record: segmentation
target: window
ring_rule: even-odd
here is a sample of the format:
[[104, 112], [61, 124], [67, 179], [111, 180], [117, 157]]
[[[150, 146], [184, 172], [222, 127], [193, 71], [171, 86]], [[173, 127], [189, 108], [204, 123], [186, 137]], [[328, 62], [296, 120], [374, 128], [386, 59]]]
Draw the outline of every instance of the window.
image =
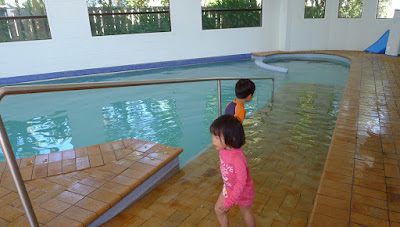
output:
[[305, 0], [305, 9], [304, 18], [324, 18], [325, 14], [325, 10], [326, 0]]
[[0, 42], [26, 41], [29, 40], [39, 40], [50, 39], [51, 35], [44, 3], [43, 0], [0, 0]]
[[377, 13], [376, 18], [380, 19], [385, 18], [393, 18], [394, 14], [394, 12], [396, 9], [400, 9], [400, 0], [378, 0], [377, 11]]
[[203, 29], [221, 29], [228, 28], [251, 27], [261, 27], [261, 13], [262, 11], [261, 0], [202, 0], [201, 4], [202, 6], [202, 25]]
[[169, 0], [87, 0], [88, 9], [92, 35], [95, 36], [114, 35], [119, 34], [145, 33], [160, 32], [167, 32], [171, 31], [169, 5]]
[[338, 18], [361, 18], [362, 14], [363, 0], [339, 0], [339, 7], [338, 14]]

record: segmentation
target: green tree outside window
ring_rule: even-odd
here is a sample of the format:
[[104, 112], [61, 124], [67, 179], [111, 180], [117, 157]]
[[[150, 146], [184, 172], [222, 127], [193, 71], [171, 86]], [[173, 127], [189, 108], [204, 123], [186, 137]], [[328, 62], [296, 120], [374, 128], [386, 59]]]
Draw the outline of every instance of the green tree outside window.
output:
[[380, 19], [387, 18], [393, 18], [395, 9], [400, 9], [400, 1], [398, 0], [378, 0], [377, 11], [377, 13], [376, 18]]
[[325, 14], [325, 10], [326, 0], [305, 0], [305, 9], [304, 18], [324, 18]]
[[261, 27], [261, 10], [262, 12], [261, 0], [202, 0], [202, 25], [203, 29], [221, 29], [228, 28], [251, 27]]
[[153, 1], [147, 0], [87, 0], [88, 9], [92, 35], [95, 36], [114, 35], [121, 34], [146, 33], [159, 32], [167, 32], [171, 31], [169, 7], [169, 0], [163, 0]]
[[338, 18], [361, 18], [362, 16], [362, 14], [363, 0], [339, 0], [339, 5]]
[[0, 42], [26, 41], [29, 40], [39, 40], [50, 39], [51, 35], [46, 12], [45, 5], [43, 0], [0, 0]]

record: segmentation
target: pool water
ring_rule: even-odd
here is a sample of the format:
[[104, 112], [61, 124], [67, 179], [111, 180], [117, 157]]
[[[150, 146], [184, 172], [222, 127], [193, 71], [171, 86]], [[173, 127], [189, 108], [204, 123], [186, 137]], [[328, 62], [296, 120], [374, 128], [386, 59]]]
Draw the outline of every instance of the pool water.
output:
[[[132, 137], [183, 148], [184, 152], [180, 156], [180, 165], [184, 166], [208, 147], [211, 141], [208, 128], [211, 123], [217, 116], [217, 94], [216, 81], [208, 82], [146, 86], [136, 87], [103, 89], [7, 96], [0, 102], [0, 109], [13, 150], [17, 158], [26, 157], [123, 139]], [[276, 78], [275, 91], [278, 95], [280, 87], [288, 83], [295, 83], [331, 86], [333, 90], [332, 94], [336, 101], [330, 104], [330, 108], [334, 109], [339, 105], [347, 78], [349, 67], [334, 63], [310, 61], [287, 61], [272, 63], [290, 69], [288, 74], [276, 73], [257, 67], [252, 60], [238, 60], [232, 61], [138, 71], [42, 82], [34, 84], [68, 83], [107, 81], [142, 80], [176, 78], [225, 77], [248, 77], [267, 76]], [[252, 124], [254, 115], [260, 108], [269, 108], [271, 95], [271, 80], [254, 80], [257, 88], [254, 99], [246, 105], [248, 114], [244, 124]], [[237, 81], [222, 81], [222, 96], [223, 106], [234, 98], [234, 86]], [[257, 122], [257, 127], [264, 128], [262, 122]], [[0, 160], [5, 160], [1, 153]]]

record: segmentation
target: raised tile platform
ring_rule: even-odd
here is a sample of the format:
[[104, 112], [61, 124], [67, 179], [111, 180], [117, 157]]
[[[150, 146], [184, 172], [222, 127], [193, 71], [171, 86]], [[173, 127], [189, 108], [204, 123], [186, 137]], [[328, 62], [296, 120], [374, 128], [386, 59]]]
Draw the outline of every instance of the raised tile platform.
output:
[[[39, 224], [49, 226], [86, 226], [93, 222], [102, 223], [111, 218], [121, 210], [113, 208], [114, 204], [123, 209], [123, 204], [128, 205], [138, 199], [179, 171], [178, 155], [182, 152], [182, 149], [135, 139], [123, 140], [44, 155], [20, 159], [17, 161], [24, 179]], [[1, 172], [0, 191], [0, 226], [29, 226], [17, 192], [9, 171], [3, 161], [0, 165]]]

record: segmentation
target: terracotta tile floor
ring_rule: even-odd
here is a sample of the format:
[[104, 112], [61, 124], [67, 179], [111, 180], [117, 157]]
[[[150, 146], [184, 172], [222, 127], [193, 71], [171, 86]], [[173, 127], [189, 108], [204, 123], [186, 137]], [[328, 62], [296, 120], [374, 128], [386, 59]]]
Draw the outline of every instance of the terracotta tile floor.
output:
[[[181, 153], [182, 149], [135, 139], [127, 139], [118, 141], [60, 152], [28, 158], [19, 159], [18, 161], [32, 205], [40, 225], [51, 226], [86, 226], [104, 213], [153, 174]], [[1, 168], [0, 195], [0, 226], [29, 226], [29, 225], [10, 173], [5, 163], [0, 163]], [[52, 163], [58, 163], [54, 171]], [[35, 167], [40, 167], [40, 171], [35, 172]], [[24, 171], [27, 167], [30, 171]]]
[[[52, 153], [19, 159], [17, 159], [17, 163], [21, 172], [22, 176], [24, 180], [31, 180], [68, 173], [93, 167], [101, 166], [105, 164], [113, 162], [117, 159], [113, 149], [118, 150], [125, 148], [121, 142], [119, 143], [97, 145]], [[3, 174], [8, 168], [5, 162], [0, 162], [0, 181], [10, 176], [6, 174]], [[107, 156], [113, 157], [107, 159]], [[124, 154], [122, 151], [119, 155]]]
[[[400, 226], [400, 172], [399, 168], [400, 148], [400, 58], [396, 58], [354, 51], [314, 51], [310, 53], [324, 53], [348, 57], [352, 62], [346, 87], [324, 169], [320, 180], [313, 180], [322, 173], [311, 170], [298, 171], [297, 177], [279, 174], [288, 165], [276, 156], [261, 157], [263, 163], [250, 166], [256, 188], [256, 195], [253, 209], [258, 226]], [[145, 197], [116, 216], [103, 226], [218, 226], [213, 207], [222, 187], [222, 181], [220, 177], [217, 153], [213, 151], [205, 153], [184, 168], [176, 175]], [[245, 226], [239, 210], [235, 207], [229, 213], [231, 226]], [[294, 180], [300, 179], [303, 175], [309, 184], [293, 184]], [[276, 53], [256, 53], [262, 56]], [[284, 185], [292, 180], [291, 188]]]

